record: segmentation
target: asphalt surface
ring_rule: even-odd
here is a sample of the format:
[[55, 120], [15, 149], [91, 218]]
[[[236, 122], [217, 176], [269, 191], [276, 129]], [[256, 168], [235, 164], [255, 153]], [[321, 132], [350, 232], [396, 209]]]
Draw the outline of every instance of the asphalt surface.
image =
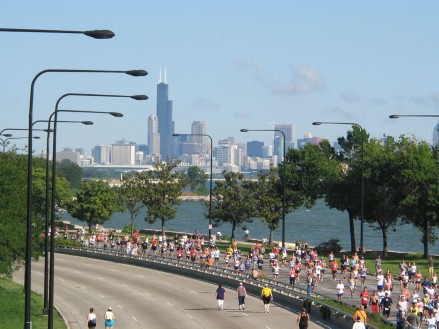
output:
[[[90, 307], [94, 307], [98, 320], [97, 328], [103, 327], [103, 316], [108, 306], [112, 306], [116, 319], [116, 328], [242, 328], [246, 327], [270, 329], [281, 328], [299, 328], [296, 323], [297, 313], [293, 313], [275, 305], [271, 306], [269, 315], [265, 313], [260, 298], [247, 296], [245, 312], [239, 310], [234, 289], [226, 289], [224, 310], [218, 311], [214, 294], [217, 286], [203, 282], [172, 274], [129, 265], [61, 254], [55, 254], [55, 305], [59, 310], [71, 329], [86, 328], [85, 321]], [[32, 265], [32, 290], [43, 293], [44, 258]], [[14, 281], [23, 284], [23, 269], [14, 274]], [[331, 328], [324, 324], [311, 323], [309, 328]], [[281, 281], [287, 271], [281, 271]]]

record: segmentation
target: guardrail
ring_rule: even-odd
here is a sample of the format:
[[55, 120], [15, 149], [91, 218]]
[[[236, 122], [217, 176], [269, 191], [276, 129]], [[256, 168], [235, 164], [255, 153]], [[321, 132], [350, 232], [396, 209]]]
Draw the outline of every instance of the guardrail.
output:
[[[273, 292], [273, 298], [275, 303], [283, 307], [296, 312], [306, 305], [309, 312], [313, 314], [313, 322], [317, 317], [322, 323], [327, 323], [336, 328], [345, 329], [352, 329], [352, 315], [316, 299], [317, 298], [323, 299], [332, 297], [312, 292], [311, 297], [307, 296], [307, 291], [303, 289], [281, 282], [265, 278], [253, 279], [250, 275], [221, 267], [213, 266], [208, 267], [189, 261], [183, 259], [179, 261], [172, 257], [153, 255], [146, 255], [132, 256], [122, 252], [113, 250], [107, 250], [95, 248], [58, 246], [55, 251], [59, 253], [111, 261], [169, 272], [197, 279], [216, 284], [220, 283], [224, 286], [234, 289], [238, 286], [239, 282], [245, 283], [246, 289], [249, 294], [258, 297], [265, 284], [269, 285]], [[370, 325], [369, 328], [380, 329]], [[387, 323], [394, 325], [390, 322]]]

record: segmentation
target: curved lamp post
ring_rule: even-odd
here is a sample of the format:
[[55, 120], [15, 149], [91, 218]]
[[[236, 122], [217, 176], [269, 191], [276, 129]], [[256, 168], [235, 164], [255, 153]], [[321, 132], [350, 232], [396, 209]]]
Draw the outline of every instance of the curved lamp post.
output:
[[[31, 245], [32, 241], [31, 231], [32, 227], [32, 213], [31, 215], [32, 205], [31, 195], [32, 193], [32, 152], [31, 154], [32, 146], [32, 132], [31, 128], [32, 124], [33, 94], [34, 83], [40, 74], [45, 73], [45, 70], [35, 77], [32, 83], [31, 90], [29, 117], [29, 124], [28, 147], [28, 172], [27, 183], [28, 181], [27, 194], [27, 205], [26, 246], [26, 251], [24, 288], [25, 292], [24, 329], [32, 329], [31, 316], [31, 253], [32, 249]], [[38, 33], [74, 34], [82, 34], [97, 39], [109, 39], [115, 36], [114, 32], [107, 30], [90, 30], [86, 31], [68, 30], [57, 30], [35, 29], [5, 28], [0, 28], [0, 32]]]
[[[27, 137], [11, 137], [4, 139], [0, 138], [1, 143], [2, 141], [3, 149], [3, 154], [5, 151], [6, 143], [8, 140], [19, 139], [27, 139]], [[40, 137], [38, 136], [34, 136], [33, 139], [40, 139]], [[10, 135], [9, 133], [8, 135]]]
[[33, 103], [35, 83], [40, 76], [46, 73], [110, 73], [125, 74], [136, 77], [141, 76], [146, 76], [148, 73], [144, 70], [89, 70], [67, 69], [48, 69], [40, 72], [34, 77], [31, 83], [30, 100], [29, 104], [28, 123], [29, 130], [28, 141], [28, 161], [27, 168], [28, 166], [27, 181], [27, 201], [26, 246], [25, 275], [25, 280], [24, 284], [25, 288], [25, 329], [31, 329], [30, 314], [31, 288], [31, 271], [32, 249], [32, 166], [33, 162], [32, 155], [32, 135], [33, 113]]
[[286, 248], [285, 242], [286, 240], [285, 234], [286, 228], [285, 218], [286, 216], [286, 203], [285, 199], [286, 183], [286, 165], [285, 161], [286, 157], [286, 138], [285, 134], [282, 130], [276, 129], [240, 129], [241, 132], [258, 131], [278, 132], [282, 134], [283, 140], [283, 160], [284, 164], [283, 165], [284, 173], [283, 171], [282, 190], [282, 204], [283, 202], [282, 211], [282, 248]]
[[178, 134], [176, 133], [172, 136], [176, 137], [184, 135], [191, 136], [201, 136], [208, 137], [210, 140], [210, 179], [209, 200], [209, 224], [208, 229], [209, 245], [212, 237], [212, 194], [213, 164], [213, 143], [212, 138], [210, 135], [206, 134], [197, 134], [193, 133], [189, 134]]
[[[46, 202], [45, 207], [45, 260], [44, 283], [44, 297], [43, 314], [46, 315], [48, 314], [48, 280], [49, 258], [48, 236], [49, 216], [49, 207], [50, 209], [49, 200], [49, 148], [50, 134], [53, 130], [50, 129], [50, 120], [38, 120], [33, 123], [33, 125], [40, 123], [49, 123], [46, 136], [46, 163], [45, 186], [45, 198]], [[91, 125], [95, 124], [91, 121], [77, 121], [63, 120], [57, 122], [68, 123], [76, 123], [86, 125]]]
[[357, 123], [349, 122], [314, 122], [311, 124], [316, 125], [332, 124], [335, 125], [349, 125], [358, 127], [360, 129], [361, 137], [361, 208], [360, 229], [360, 255], [363, 256], [364, 254], [364, 193], [365, 195], [364, 188], [364, 130], [362, 126]]
[[56, 211], [55, 207], [56, 201], [56, 146], [57, 124], [57, 113], [60, 112], [83, 113], [108, 114], [114, 117], [123, 117], [123, 114], [118, 112], [97, 111], [81, 110], [57, 110], [51, 114], [54, 114], [53, 140], [52, 151], [52, 170], [51, 201], [51, 219], [50, 228], [51, 232], [50, 247], [50, 257], [49, 290], [49, 296], [48, 319], [48, 328], [51, 329], [53, 328], [53, 322], [54, 296], [54, 265], [55, 233], [55, 223]]
[[118, 112], [70, 110], [59, 110], [59, 105], [62, 99], [69, 96], [101, 97], [122, 98], [130, 98], [136, 100], [147, 100], [149, 96], [143, 95], [126, 95], [104, 94], [78, 93], [67, 93], [58, 98], [55, 107], [55, 111], [49, 116], [49, 128], [53, 117], [53, 128], [54, 134], [53, 134], [52, 157], [52, 187], [51, 196], [52, 200], [51, 205], [51, 237], [50, 252], [49, 297], [49, 308], [48, 312], [49, 318], [49, 328], [53, 328], [54, 285], [54, 243], [55, 215], [56, 211], [55, 207], [56, 187], [56, 141], [57, 133], [58, 113], [61, 112], [86, 113], [92, 113], [109, 114], [115, 117], [121, 117], [124, 115]]
[[55, 30], [33, 29], [29, 29], [9, 28], [0, 28], [0, 32], [13, 32], [36, 33], [46, 33], [69, 34], [81, 34], [97, 39], [109, 39], [114, 37], [115, 36], [114, 32], [113, 32], [109, 30], [91, 30], [85, 31], [63, 30]]

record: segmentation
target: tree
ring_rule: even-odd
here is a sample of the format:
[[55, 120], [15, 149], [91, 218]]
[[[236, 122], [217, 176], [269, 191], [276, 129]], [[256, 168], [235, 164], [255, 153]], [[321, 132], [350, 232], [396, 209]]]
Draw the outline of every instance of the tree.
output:
[[264, 219], [269, 229], [269, 245], [272, 245], [274, 232], [279, 226], [283, 213], [283, 199], [281, 183], [277, 174], [277, 169], [271, 167], [269, 172], [258, 172], [258, 180], [250, 191], [252, 193], [255, 200], [257, 216]]
[[189, 187], [192, 192], [196, 192], [199, 195], [203, 195], [207, 194], [208, 190], [206, 186], [207, 174], [197, 166], [190, 166], [187, 171], [187, 182], [188, 180]]
[[141, 200], [147, 209], [147, 215], [145, 219], [148, 223], [152, 224], [159, 220], [161, 221], [161, 226], [162, 234], [164, 234], [164, 226], [167, 221], [174, 219], [177, 211], [176, 206], [180, 203], [179, 196], [181, 196], [183, 187], [186, 185], [186, 178], [182, 172], [174, 170], [180, 162], [167, 159], [167, 162], [157, 163], [153, 164], [153, 170], [142, 173], [135, 173], [139, 186]]
[[347, 211], [349, 220], [349, 226], [351, 245], [351, 252], [356, 251], [355, 231], [354, 220], [361, 217], [361, 183], [362, 165], [361, 158], [362, 146], [366, 149], [369, 137], [368, 133], [355, 125], [352, 130], [347, 132], [347, 136], [338, 138], [338, 142], [343, 150], [337, 155], [338, 165], [338, 170], [331, 176], [333, 180], [326, 185], [325, 200], [327, 206], [343, 211]]
[[403, 185], [404, 197], [400, 205], [400, 214], [405, 222], [411, 223], [422, 232], [422, 241], [424, 248], [423, 257], [427, 258], [429, 254], [429, 243], [434, 244], [437, 239], [434, 233], [434, 228], [439, 225], [439, 187], [437, 147], [432, 149], [426, 142], [419, 143], [405, 137], [401, 137], [402, 142], [397, 155], [401, 166], [398, 177]]
[[112, 214], [118, 210], [118, 200], [115, 192], [106, 182], [90, 180], [81, 182], [80, 190], [76, 193], [76, 197], [68, 205], [67, 209], [71, 216], [87, 223], [90, 232], [91, 232], [91, 228], [97, 224], [102, 224], [109, 220]]
[[76, 189], [80, 188], [82, 179], [83, 176], [81, 167], [75, 163], [67, 159], [65, 159], [56, 164], [56, 168], [57, 176], [64, 177], [68, 180], [72, 189]]
[[[224, 172], [224, 180], [216, 183], [212, 190], [212, 208], [211, 215], [213, 224], [215, 227], [219, 226], [223, 223], [230, 223], [232, 226], [231, 239], [235, 239], [235, 229], [243, 224], [252, 222], [252, 217], [256, 216], [255, 209], [255, 203], [251, 192], [253, 184], [250, 180], [244, 180], [242, 173]], [[209, 210], [209, 202], [204, 200], [204, 207]], [[208, 211], [204, 214], [208, 219]]]
[[130, 214], [131, 236], [133, 236], [134, 227], [135, 221], [142, 207], [144, 206], [141, 201], [141, 193], [138, 182], [135, 175], [130, 175], [122, 177], [122, 184], [115, 189], [121, 202], [124, 208], [128, 210]]

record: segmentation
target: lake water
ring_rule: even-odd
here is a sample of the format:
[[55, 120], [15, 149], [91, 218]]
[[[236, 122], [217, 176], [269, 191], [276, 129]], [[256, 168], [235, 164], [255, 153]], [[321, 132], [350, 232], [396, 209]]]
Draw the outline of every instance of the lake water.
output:
[[[294, 242], [298, 239], [306, 241], [311, 245], [317, 245], [330, 239], [339, 239], [343, 249], [350, 249], [349, 221], [347, 213], [328, 208], [323, 201], [319, 201], [314, 208], [308, 210], [301, 208], [286, 216], [286, 242]], [[181, 232], [193, 232], [197, 230], [203, 234], [208, 234], [208, 219], [202, 214], [207, 211], [201, 202], [183, 202], [178, 207], [176, 219], [166, 222], [165, 229]], [[423, 252], [423, 246], [420, 241], [421, 233], [411, 225], [396, 226], [396, 231], [388, 232], [388, 249], [396, 251]], [[364, 223], [364, 244], [367, 249], [382, 250], [382, 235], [380, 230], [374, 230], [368, 223]], [[107, 228], [121, 229], [131, 221], [128, 213], [115, 213], [103, 226]], [[256, 218], [252, 223], [246, 224], [252, 238], [262, 239], [264, 237], [269, 237], [269, 230]], [[161, 223], [149, 224], [144, 220], [145, 210], [138, 215], [135, 225], [139, 229], [161, 229]], [[224, 224], [211, 230], [213, 235], [220, 231], [223, 236], [231, 237], [231, 224]], [[355, 228], [357, 247], [360, 243], [360, 221], [355, 221]], [[68, 220], [74, 223], [84, 225], [84, 222], [80, 222], [66, 214], [63, 214], [63, 220]], [[439, 245], [430, 245], [430, 253], [439, 255]], [[281, 240], [282, 231], [281, 226], [274, 234], [274, 240]], [[234, 235], [238, 239], [242, 239], [243, 235], [241, 228], [237, 228]]]

